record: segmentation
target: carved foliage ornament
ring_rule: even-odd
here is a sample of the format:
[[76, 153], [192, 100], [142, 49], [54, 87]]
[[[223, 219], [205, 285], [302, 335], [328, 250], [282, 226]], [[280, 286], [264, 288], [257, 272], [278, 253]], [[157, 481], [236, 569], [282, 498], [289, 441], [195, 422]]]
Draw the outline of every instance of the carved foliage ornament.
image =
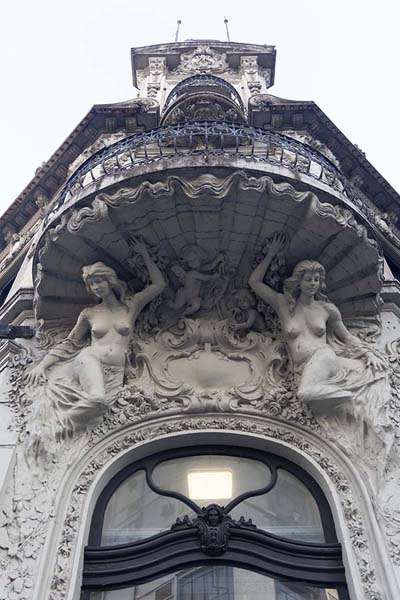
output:
[[224, 73], [229, 69], [229, 65], [227, 61], [226, 54], [218, 52], [205, 44], [197, 47], [194, 51], [187, 53], [181, 55], [181, 62], [174, 72], [178, 74], [207, 74]]

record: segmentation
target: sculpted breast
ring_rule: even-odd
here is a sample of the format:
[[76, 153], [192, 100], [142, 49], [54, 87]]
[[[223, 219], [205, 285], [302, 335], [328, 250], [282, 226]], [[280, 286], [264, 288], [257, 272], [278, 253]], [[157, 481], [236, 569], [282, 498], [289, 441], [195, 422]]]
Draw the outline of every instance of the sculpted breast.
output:
[[130, 325], [126, 322], [118, 322], [114, 324], [115, 331], [116, 330], [120, 335], [125, 336], [130, 335], [131, 331], [131, 329]]
[[302, 332], [301, 328], [295, 325], [292, 325], [287, 328], [286, 329], [285, 333], [287, 338], [290, 339], [294, 339], [298, 337], [301, 333]]
[[92, 328], [92, 335], [93, 337], [98, 339], [102, 337], [107, 333], [109, 329], [107, 326], [103, 325], [94, 325]]

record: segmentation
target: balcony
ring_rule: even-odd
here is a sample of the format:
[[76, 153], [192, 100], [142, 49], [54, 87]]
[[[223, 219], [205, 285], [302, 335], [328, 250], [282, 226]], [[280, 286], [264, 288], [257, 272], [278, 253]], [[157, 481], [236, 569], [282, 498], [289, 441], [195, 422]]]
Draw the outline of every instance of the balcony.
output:
[[103, 180], [111, 176], [122, 178], [136, 175], [141, 167], [162, 162], [164, 168], [168, 168], [168, 162], [173, 166], [181, 166], [185, 158], [194, 157], [196, 166], [203, 166], [198, 159], [203, 157], [205, 165], [212, 163], [212, 157], [229, 159], [224, 163], [219, 159], [219, 165], [228, 166], [230, 158], [233, 166], [237, 166], [237, 159], [245, 160], [248, 168], [259, 169], [262, 164], [277, 167], [285, 167], [289, 177], [297, 178], [301, 175], [305, 175], [350, 200], [354, 198], [354, 190], [342, 173], [323, 155], [308, 146], [281, 134], [250, 126], [234, 123], [208, 122], [188, 122], [169, 126], [165, 126], [126, 138], [96, 153], [78, 168], [58, 195], [45, 223], [52, 221], [55, 216], [74, 201], [74, 196], [89, 194], [100, 189]]
[[164, 113], [175, 103], [185, 97], [192, 95], [196, 95], [200, 93], [206, 93], [216, 95], [223, 96], [231, 102], [243, 113], [246, 111], [240, 96], [233, 86], [223, 79], [209, 75], [196, 75], [185, 79], [175, 86], [167, 98], [164, 107]]

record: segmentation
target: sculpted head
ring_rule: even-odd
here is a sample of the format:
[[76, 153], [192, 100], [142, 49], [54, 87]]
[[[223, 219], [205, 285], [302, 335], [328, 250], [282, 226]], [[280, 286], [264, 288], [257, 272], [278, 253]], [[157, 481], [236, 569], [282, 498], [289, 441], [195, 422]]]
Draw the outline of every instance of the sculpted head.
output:
[[327, 300], [323, 292], [326, 288], [325, 278], [326, 274], [325, 269], [322, 264], [314, 260], [302, 260], [294, 268], [291, 277], [286, 278], [283, 285], [284, 294], [294, 302], [293, 307], [301, 292], [314, 296], [318, 300]]
[[187, 244], [182, 250], [181, 256], [184, 262], [192, 269], [199, 269], [208, 259], [206, 251], [202, 248], [194, 244]]
[[113, 292], [119, 301], [124, 302], [127, 290], [127, 286], [125, 282], [121, 281], [114, 270], [110, 267], [101, 262], [97, 262], [82, 268], [82, 275], [86, 288], [89, 293], [94, 293], [98, 298], [102, 296], [101, 288], [104, 288], [104, 283], [108, 284], [109, 287]]
[[251, 292], [247, 289], [243, 288], [236, 291], [234, 295], [235, 304], [239, 308], [243, 310], [248, 310], [251, 308], [255, 308], [257, 303], [254, 297]]
[[209, 505], [208, 505], [205, 511], [206, 515], [206, 519], [211, 527], [216, 527], [221, 522], [222, 522], [223, 517], [223, 513], [221, 507], [215, 504], [211, 504]]

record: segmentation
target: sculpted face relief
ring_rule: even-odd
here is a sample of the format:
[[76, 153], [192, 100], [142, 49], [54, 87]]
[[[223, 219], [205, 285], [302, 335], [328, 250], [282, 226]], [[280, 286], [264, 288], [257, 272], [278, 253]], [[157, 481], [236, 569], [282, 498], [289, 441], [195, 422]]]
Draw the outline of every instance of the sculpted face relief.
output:
[[304, 274], [300, 284], [300, 289], [303, 294], [311, 296], [314, 296], [320, 287], [320, 276], [318, 272], [316, 273], [312, 271], [309, 271]]

